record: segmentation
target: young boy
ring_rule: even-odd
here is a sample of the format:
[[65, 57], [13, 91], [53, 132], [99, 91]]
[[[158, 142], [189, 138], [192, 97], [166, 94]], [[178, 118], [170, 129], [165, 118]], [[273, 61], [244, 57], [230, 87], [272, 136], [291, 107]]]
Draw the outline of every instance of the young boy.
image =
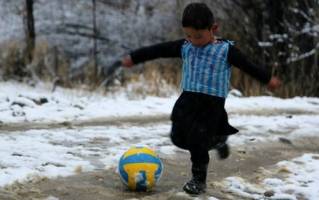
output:
[[183, 190], [188, 193], [197, 195], [205, 192], [206, 186], [207, 167], [209, 162], [209, 150], [216, 149], [220, 159], [226, 159], [229, 155], [229, 149], [226, 143], [228, 136], [239, 131], [230, 125], [229, 126], [227, 114], [224, 107], [228, 91], [231, 72], [231, 65], [238, 67], [263, 83], [267, 83], [269, 88], [272, 89], [279, 87], [280, 83], [279, 79], [272, 76], [266, 69], [258, 67], [247, 60], [235, 46], [229, 40], [216, 39], [215, 34], [217, 26], [214, 22], [214, 18], [213, 14], [206, 4], [200, 3], [191, 3], [184, 10], [182, 20], [182, 24], [186, 39], [157, 44], [152, 46], [142, 48], [132, 52], [122, 60], [122, 65], [129, 68], [135, 64], [161, 57], [178, 57], [182, 58], [183, 64], [181, 85], [182, 89], [182, 93], [175, 104], [171, 115], [172, 127], [170, 136], [173, 143], [177, 146], [190, 151], [192, 166], [192, 178], [183, 186]]

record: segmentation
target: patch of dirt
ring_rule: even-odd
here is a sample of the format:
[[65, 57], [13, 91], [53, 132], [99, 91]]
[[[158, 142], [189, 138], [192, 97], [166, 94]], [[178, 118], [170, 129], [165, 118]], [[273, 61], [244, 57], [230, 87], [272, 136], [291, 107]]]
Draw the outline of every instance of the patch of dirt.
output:
[[[0, 131], [12, 132], [19, 131], [24, 131], [32, 129], [44, 129], [69, 128], [81, 127], [94, 126], [102, 126], [109, 125], [120, 126], [124, 124], [136, 124], [140, 125], [152, 123], [167, 122], [170, 118], [170, 114], [161, 114], [163, 115], [137, 116], [132, 116], [108, 117], [94, 118], [86, 120], [80, 120], [76, 119], [69, 121], [53, 123], [51, 122], [32, 122], [4, 123], [0, 121]], [[234, 112], [230, 110], [228, 114], [230, 118], [234, 115], [244, 115], [267, 116], [271, 116], [278, 115], [285, 116], [289, 118], [293, 117], [295, 115], [318, 115], [318, 111], [307, 111], [299, 109], [289, 109], [291, 110], [283, 109], [263, 109], [259, 110], [237, 110]]]
[[108, 125], [121, 126], [124, 124], [135, 124], [142, 125], [144, 124], [166, 122], [169, 120], [169, 115], [162, 115], [146, 116], [137, 116], [119, 117], [97, 118], [86, 120], [80, 120], [60, 122], [54, 123], [50, 122], [44, 123], [46, 122], [29, 122], [21, 123], [23, 122], [15, 123], [0, 123], [0, 132], [9, 132], [24, 131], [34, 129], [46, 129], [69, 128], [83, 127], [94, 126], [104, 126]]
[[[23, 183], [16, 183], [5, 188], [0, 189], [0, 200], [30, 200], [41, 199], [56, 200], [55, 198], [62, 200], [120, 200], [124, 199], [159, 200], [180, 200], [195, 199], [182, 192], [182, 186], [190, 177], [190, 170], [189, 155], [185, 152], [180, 151], [172, 158], [162, 159], [164, 166], [164, 171], [160, 181], [153, 191], [144, 193], [137, 193], [128, 191], [125, 186], [121, 183], [120, 179], [114, 168], [110, 169], [78, 174], [73, 176], [57, 178], [56, 179], [38, 178], [32, 181]], [[208, 187], [207, 192], [201, 199], [208, 199], [208, 197], [213, 196], [221, 200], [241, 199], [217, 188], [215, 184], [229, 176], [239, 176], [253, 182], [258, 180], [260, 175], [259, 171], [263, 168], [269, 168], [278, 162], [284, 160], [289, 160], [305, 153], [319, 153], [318, 144], [319, 138], [302, 138], [304, 139], [294, 140], [289, 143], [283, 142], [280, 140], [276, 142], [266, 143], [254, 143], [250, 145], [240, 146], [233, 148], [231, 156], [227, 159], [222, 161], [217, 158], [212, 150], [207, 183]]]

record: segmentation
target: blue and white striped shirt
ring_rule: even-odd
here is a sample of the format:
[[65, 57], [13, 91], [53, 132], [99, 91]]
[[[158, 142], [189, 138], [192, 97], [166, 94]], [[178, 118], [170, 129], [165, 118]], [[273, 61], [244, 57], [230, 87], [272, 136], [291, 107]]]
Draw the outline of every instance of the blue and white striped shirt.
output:
[[182, 47], [183, 70], [182, 75], [181, 86], [184, 91], [198, 92], [210, 95], [215, 96], [226, 98], [228, 93], [231, 73], [231, 66], [227, 59], [229, 47], [232, 45], [230, 41], [218, 41], [218, 42], [209, 44], [203, 47], [197, 47], [193, 46], [190, 42], [185, 42]]
[[232, 42], [224, 39], [218, 41], [207, 45], [203, 47], [194, 47], [191, 43], [184, 39], [161, 43], [141, 48], [130, 53], [132, 60], [135, 64], [162, 57], [164, 58], [173, 57], [179, 57], [183, 59], [183, 74], [181, 84], [182, 89], [186, 91], [197, 92], [219, 97], [226, 98], [228, 93], [231, 71], [231, 65], [235, 66], [254, 77], [263, 83], [268, 83], [271, 77], [271, 71], [261, 65], [256, 65], [251, 62], [235, 47], [234, 47]]

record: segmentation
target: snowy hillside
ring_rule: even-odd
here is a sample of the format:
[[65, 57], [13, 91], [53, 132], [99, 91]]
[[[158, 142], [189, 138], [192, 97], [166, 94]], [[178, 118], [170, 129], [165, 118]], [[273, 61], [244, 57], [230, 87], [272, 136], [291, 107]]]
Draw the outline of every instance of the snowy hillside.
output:
[[[140, 1], [98, 1], [96, 17], [98, 29], [98, 48], [101, 53], [100, 60], [104, 64], [114, 60], [114, 56], [122, 55], [130, 49], [136, 48], [142, 45], [146, 45], [155, 42], [166, 40], [177, 31], [171, 28], [177, 23], [176, 14], [173, 9], [176, 8], [175, 1], [165, 1], [161, 0], [147, 1], [138, 0]], [[83, 58], [87, 61], [91, 55], [93, 46], [92, 5], [92, 1], [80, 0], [67, 0], [69, 1], [59, 0], [52, 1], [44, 0], [35, 1], [34, 8], [35, 29], [39, 45], [43, 42], [47, 42], [52, 46], [57, 46], [73, 59]], [[23, 19], [23, 4], [21, 0], [8, 1], [0, 1], [0, 15], [5, 17], [0, 23], [0, 43], [4, 41], [24, 38]]]

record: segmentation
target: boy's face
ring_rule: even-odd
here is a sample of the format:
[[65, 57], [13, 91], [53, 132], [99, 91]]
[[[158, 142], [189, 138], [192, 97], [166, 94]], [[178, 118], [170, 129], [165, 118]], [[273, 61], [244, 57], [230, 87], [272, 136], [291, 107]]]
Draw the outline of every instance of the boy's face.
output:
[[202, 29], [198, 30], [190, 27], [183, 27], [184, 32], [186, 36], [186, 39], [190, 42], [195, 46], [197, 47], [201, 47], [206, 45], [209, 43], [214, 41], [214, 27], [213, 27], [210, 29]]

